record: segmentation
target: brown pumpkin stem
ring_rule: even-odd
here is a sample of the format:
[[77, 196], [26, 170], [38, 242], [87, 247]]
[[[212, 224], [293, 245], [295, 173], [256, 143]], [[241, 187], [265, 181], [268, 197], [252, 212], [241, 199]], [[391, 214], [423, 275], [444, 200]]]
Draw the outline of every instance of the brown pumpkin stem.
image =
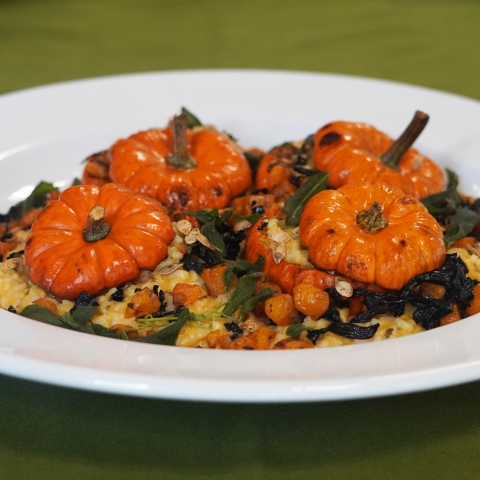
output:
[[184, 169], [194, 168], [197, 164], [196, 160], [189, 155], [187, 144], [187, 117], [184, 113], [180, 115], [175, 116], [172, 121], [173, 146], [174, 154], [167, 156], [167, 162], [174, 167]]
[[86, 242], [95, 242], [103, 239], [107, 237], [110, 232], [111, 228], [109, 224], [104, 221], [105, 209], [99, 205], [95, 205], [91, 210], [88, 216], [87, 221], [87, 225], [83, 232], [83, 237]]
[[383, 205], [379, 202], [374, 202], [369, 210], [363, 210], [358, 213], [356, 219], [357, 225], [367, 232], [372, 233], [376, 233], [382, 230], [387, 227], [389, 223], [386, 217], [382, 215], [383, 209]]
[[402, 157], [412, 145], [424, 129], [429, 119], [428, 115], [420, 111], [416, 111], [413, 119], [402, 134], [380, 158], [385, 165], [396, 170]]

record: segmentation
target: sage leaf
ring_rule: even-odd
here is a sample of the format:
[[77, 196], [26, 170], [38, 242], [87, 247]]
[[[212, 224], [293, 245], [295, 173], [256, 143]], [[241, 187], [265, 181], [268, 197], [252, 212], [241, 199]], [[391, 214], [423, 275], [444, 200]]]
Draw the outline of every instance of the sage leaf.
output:
[[262, 157], [251, 152], [243, 152], [243, 154], [248, 162], [252, 171], [253, 176], [255, 177]]
[[450, 228], [445, 232], [444, 237], [445, 245], [450, 246], [454, 242], [468, 235], [480, 220], [480, 214], [477, 213], [465, 207], [459, 207], [450, 221]]
[[286, 226], [295, 227], [299, 225], [300, 216], [307, 202], [316, 194], [326, 189], [328, 184], [328, 172], [320, 172], [311, 176], [302, 184], [294, 195], [287, 199], [284, 206], [284, 210], [287, 214], [285, 224]]
[[51, 183], [41, 181], [34, 189], [28, 197], [24, 200], [18, 203], [16, 206], [22, 208], [26, 212], [34, 208], [39, 208], [44, 207], [49, 196], [50, 191], [54, 190], [57, 191], [59, 190]]
[[237, 310], [243, 304], [252, 297], [257, 279], [265, 274], [258, 272], [248, 275], [246, 275], [240, 278], [234, 291], [230, 299], [226, 304], [222, 312], [223, 315], [228, 316], [232, 316]]
[[430, 195], [421, 199], [422, 204], [426, 207], [429, 213], [433, 215], [454, 215], [461, 202], [461, 199], [457, 189], [458, 187], [458, 176], [453, 171], [446, 169], [447, 176], [448, 180], [447, 187], [445, 191]]
[[187, 123], [187, 128], [192, 128], [196, 127], [201, 126], [203, 125], [199, 119], [192, 113], [184, 107], [182, 107], [181, 110], [181, 114], [182, 114], [186, 115]]
[[55, 315], [51, 310], [45, 307], [39, 305], [33, 304], [25, 307], [20, 314], [21, 316], [42, 322], [47, 324], [62, 327], [67, 326], [58, 318]]
[[286, 331], [286, 334], [294, 338], [299, 338], [302, 332], [306, 331], [310, 331], [314, 329], [306, 326], [302, 324], [293, 324], [288, 327]]
[[180, 331], [182, 328], [190, 318], [190, 312], [186, 307], [178, 316], [177, 320], [163, 329], [151, 335], [143, 337], [138, 337], [133, 341], [144, 343], [156, 344], [161, 345], [175, 345], [177, 339]]
[[255, 263], [244, 260], [228, 261], [229, 267], [224, 271], [223, 276], [223, 281], [228, 292], [231, 288], [236, 276], [243, 274], [244, 275], [249, 275], [254, 273], [261, 272], [262, 269], [265, 263], [265, 258], [261, 255], [260, 255]]
[[204, 224], [201, 228], [201, 232], [212, 244], [215, 248], [215, 252], [214, 250], [213, 253], [217, 258], [222, 258], [225, 253], [225, 244], [221, 234], [217, 231], [216, 226], [216, 220], [214, 219]]
[[[118, 339], [118, 329], [109, 329], [99, 324], [92, 324], [92, 330], [95, 335], [101, 336], [105, 337]], [[123, 331], [122, 329], [122, 333], [124, 333]]]
[[247, 300], [243, 303], [241, 309], [241, 313], [243, 314], [253, 309], [257, 304], [257, 303], [262, 302], [273, 296], [276, 292], [271, 288], [267, 287], [260, 291], [259, 295], [253, 296]]

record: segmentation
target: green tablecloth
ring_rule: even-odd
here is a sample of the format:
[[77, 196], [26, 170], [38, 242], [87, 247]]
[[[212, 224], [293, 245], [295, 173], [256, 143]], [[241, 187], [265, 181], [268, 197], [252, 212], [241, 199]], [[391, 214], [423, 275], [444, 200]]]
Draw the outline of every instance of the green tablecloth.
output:
[[[124, 397], [71, 390], [0, 376], [0, 479], [215, 479], [219, 478], [388, 479], [475, 479], [480, 477], [480, 382], [426, 393], [370, 400], [292, 405], [243, 405], [179, 402]], [[0, 0], [0, 93], [46, 83], [93, 76], [140, 71], [201, 68], [270, 68], [336, 72], [385, 78], [447, 90], [480, 99], [480, 5], [479, 1], [405, 0], [401, 2], [374, 0], [333, 2], [306, 0], [288, 1], [152, 0]]]

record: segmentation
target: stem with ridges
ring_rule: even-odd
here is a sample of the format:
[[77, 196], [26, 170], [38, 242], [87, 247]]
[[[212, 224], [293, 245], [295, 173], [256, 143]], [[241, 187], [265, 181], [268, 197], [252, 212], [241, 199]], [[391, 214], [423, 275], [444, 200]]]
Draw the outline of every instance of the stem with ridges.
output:
[[173, 155], [167, 155], [167, 161], [170, 166], [183, 169], [194, 168], [197, 164], [196, 160], [189, 155], [187, 143], [187, 117], [184, 113], [173, 118], [172, 123], [173, 148], [174, 152]]
[[397, 169], [400, 161], [402, 157], [412, 145], [424, 129], [428, 121], [429, 117], [428, 115], [420, 111], [416, 111], [412, 120], [400, 137], [396, 140], [384, 154], [380, 157], [383, 163], [390, 168]]
[[386, 217], [382, 215], [383, 209], [383, 205], [379, 202], [374, 202], [371, 206], [369, 210], [363, 210], [358, 213], [356, 218], [357, 224], [364, 230], [369, 233], [376, 233], [382, 230], [387, 227], [389, 223]]
[[99, 205], [95, 205], [89, 213], [87, 220], [87, 225], [83, 232], [83, 237], [85, 241], [90, 243], [98, 241], [103, 239], [107, 237], [110, 232], [111, 228], [109, 224], [104, 221], [105, 209]]

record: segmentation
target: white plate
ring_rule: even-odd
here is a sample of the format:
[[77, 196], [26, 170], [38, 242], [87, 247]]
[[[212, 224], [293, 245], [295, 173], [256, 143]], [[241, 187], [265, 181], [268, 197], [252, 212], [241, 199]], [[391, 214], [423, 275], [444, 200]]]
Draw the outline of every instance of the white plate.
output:
[[[65, 185], [81, 173], [81, 160], [90, 154], [106, 148], [118, 138], [148, 127], [161, 126], [184, 105], [206, 122], [212, 123], [236, 136], [243, 145], [267, 148], [284, 141], [301, 139], [327, 122], [339, 119], [369, 122], [394, 136], [401, 132], [417, 108], [428, 112], [432, 119], [415, 146], [445, 166], [449, 166], [460, 174], [464, 192], [480, 196], [480, 103], [454, 95], [390, 82], [334, 75], [257, 71], [197, 71], [139, 74], [87, 80], [43, 87], [0, 96], [0, 172], [1, 212], [25, 194], [25, 186], [33, 186], [43, 179]], [[218, 401], [271, 402], [326, 400], [368, 397], [418, 391], [480, 379], [480, 319], [478, 315], [452, 325], [400, 339], [338, 348], [292, 351], [221, 351], [156, 346], [96, 337], [49, 326], [1, 310], [0, 320], [0, 373], [61, 385], [106, 392], [163, 398]]]

